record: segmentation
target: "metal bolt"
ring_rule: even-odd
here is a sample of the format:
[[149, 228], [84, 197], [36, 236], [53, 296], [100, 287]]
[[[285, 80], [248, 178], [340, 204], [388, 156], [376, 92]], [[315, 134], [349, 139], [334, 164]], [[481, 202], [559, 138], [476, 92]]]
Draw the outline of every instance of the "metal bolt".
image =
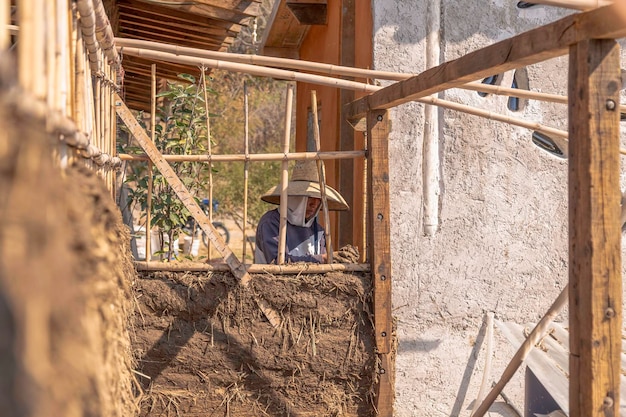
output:
[[380, 222], [381, 221], [383, 220], [383, 216], [382, 213], [378, 213], [377, 218]]
[[377, 118], [378, 121], [382, 121], [383, 120], [383, 116], [382, 115], [378, 115]]
[[607, 396], [607, 397], [604, 398], [603, 403], [603, 407], [606, 408], [610, 408], [613, 406], [614, 402], [612, 398]]
[[606, 102], [606, 109], [611, 111], [616, 109], [616, 104], [614, 100], [610, 99], [609, 98]]
[[387, 335], [387, 334], [384, 330], [382, 333], [381, 331], [381, 336], [384, 337], [388, 336]]
[[611, 318], [615, 317], [615, 311], [614, 309], [609, 307], [605, 311], [605, 317], [607, 318]]
[[380, 281], [385, 281], [386, 280], [386, 276], [385, 275], [381, 275], [380, 279], [382, 280]]

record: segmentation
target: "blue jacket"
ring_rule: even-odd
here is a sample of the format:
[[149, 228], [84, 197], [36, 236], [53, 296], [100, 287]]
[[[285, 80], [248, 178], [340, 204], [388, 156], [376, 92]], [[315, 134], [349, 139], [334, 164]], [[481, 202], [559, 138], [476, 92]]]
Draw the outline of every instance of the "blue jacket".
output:
[[[321, 255], [326, 253], [325, 234], [324, 230], [319, 224], [316, 217], [310, 227], [305, 227], [295, 226], [287, 222], [286, 243], [286, 251], [285, 262], [311, 262], [320, 263], [322, 259]], [[278, 240], [280, 225], [280, 214], [278, 209], [274, 209], [264, 214], [261, 218], [258, 225], [256, 235], [255, 263], [260, 264], [276, 263], [278, 252]]]

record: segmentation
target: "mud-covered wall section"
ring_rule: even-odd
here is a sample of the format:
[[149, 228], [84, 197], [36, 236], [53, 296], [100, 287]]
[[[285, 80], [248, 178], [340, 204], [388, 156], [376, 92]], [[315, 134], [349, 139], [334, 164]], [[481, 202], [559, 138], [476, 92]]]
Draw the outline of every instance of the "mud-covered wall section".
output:
[[[135, 298], [137, 302], [131, 335], [143, 392], [141, 406], [141, 416], [165, 415], [204, 416], [208, 415], [245, 416], [374, 416], [373, 389], [376, 365], [371, 317], [369, 310], [371, 291], [368, 275], [334, 273], [292, 276], [254, 275], [248, 288], [240, 287], [230, 273], [181, 273], [160, 272], [144, 274], [135, 285]], [[273, 328], [265, 314], [268, 308], [279, 315], [281, 324]]]
[[58, 152], [58, 139], [45, 135], [46, 126], [29, 115], [27, 108], [18, 109], [15, 103], [20, 103], [20, 92], [8, 90], [12, 85], [0, 67], [0, 187], [0, 414], [13, 417], [57, 416], [71, 417], [88, 416], [133, 416], [138, 411], [134, 401], [129, 337], [126, 330], [131, 298], [130, 285], [134, 272], [129, 256], [128, 235], [109, 193], [94, 174], [84, 169], [68, 168], [63, 171], [53, 164], [52, 155]]
[[[466, 416], [470, 414], [483, 375], [485, 352], [483, 320], [486, 312], [495, 311], [496, 319], [521, 323], [538, 322], [568, 281], [568, 240], [567, 161], [550, 155], [533, 144], [530, 130], [455, 111], [437, 109], [440, 176], [438, 230], [433, 236], [426, 236], [424, 230], [424, 105], [410, 103], [391, 110], [390, 162], [391, 230], [394, 313], [397, 317], [399, 342], [396, 372], [396, 413], [397, 417], [420, 416]], [[517, 1], [384, 0], [371, 2], [374, 16], [374, 69], [418, 73], [426, 70], [426, 56], [430, 53], [427, 28], [435, 26], [428, 19], [437, 19], [440, 41], [439, 63], [454, 60], [468, 53], [565, 16], [574, 11], [546, 6], [517, 9]], [[509, 97], [494, 95], [482, 97], [475, 91], [453, 89], [439, 94], [440, 98], [559, 129], [567, 129], [567, 105], [528, 100], [517, 112], [507, 106]], [[563, 57], [524, 68], [531, 91], [567, 95], [568, 58]], [[491, 382], [497, 380], [514, 352], [502, 334], [496, 330]], [[524, 408], [523, 369], [504, 391], [518, 409]], [[492, 410], [498, 416], [512, 412], [500, 397]], [[511, 88], [513, 75], [512, 71], [500, 75], [500, 85]], [[558, 318], [567, 321], [567, 314]]]

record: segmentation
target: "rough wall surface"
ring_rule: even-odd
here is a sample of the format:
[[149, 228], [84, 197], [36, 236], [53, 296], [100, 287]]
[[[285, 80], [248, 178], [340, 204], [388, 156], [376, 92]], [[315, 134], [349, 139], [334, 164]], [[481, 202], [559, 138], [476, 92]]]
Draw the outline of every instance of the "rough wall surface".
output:
[[[441, 176], [441, 192], [439, 200], [439, 231], [429, 238], [423, 233], [423, 146], [424, 110], [422, 104], [412, 103], [394, 108], [391, 113], [390, 163], [392, 222], [393, 306], [398, 322], [399, 349], [396, 367], [396, 416], [469, 416], [481, 382], [485, 356], [485, 312], [495, 312], [496, 319], [520, 323], [535, 322], [542, 317], [567, 282], [567, 162], [542, 151], [531, 142], [532, 131], [445, 109], [438, 112]], [[470, 52], [565, 16], [569, 11], [546, 6], [517, 10], [515, 1], [498, 0], [467, 2], [453, 0], [380, 0], [372, 2], [374, 21], [374, 65], [376, 69], [416, 73], [425, 70], [428, 20], [434, 1], [440, 1], [441, 49], [440, 62], [450, 61]], [[507, 96], [480, 97], [476, 92], [456, 89], [441, 93], [440, 98], [567, 130], [567, 106], [530, 101], [518, 112], [507, 110]], [[526, 68], [530, 90], [562, 94], [567, 92], [567, 58], [563, 57]], [[515, 351], [496, 329], [492, 381], [497, 380]], [[504, 390], [514, 407], [523, 409], [523, 369]], [[491, 415], [513, 415], [510, 407], [500, 398], [491, 410]], [[503, 86], [510, 88], [513, 72], [503, 74]], [[558, 321], [567, 321], [567, 314], [562, 314]]]

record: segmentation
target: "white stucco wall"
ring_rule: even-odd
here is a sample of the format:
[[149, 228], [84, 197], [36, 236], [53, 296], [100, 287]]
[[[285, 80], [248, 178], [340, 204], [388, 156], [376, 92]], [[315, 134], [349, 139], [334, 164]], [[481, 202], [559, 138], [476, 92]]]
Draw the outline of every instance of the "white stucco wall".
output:
[[[530, 130], [453, 111], [440, 110], [441, 184], [439, 231], [430, 238], [423, 233], [422, 158], [424, 113], [422, 104], [412, 103], [393, 109], [390, 148], [392, 265], [394, 314], [397, 318], [399, 343], [396, 367], [396, 416], [469, 416], [482, 378], [485, 354], [483, 319], [486, 312], [493, 311], [499, 320], [527, 323], [539, 321], [567, 282], [567, 162], [547, 154], [532, 143]], [[425, 70], [428, 4], [434, 1], [441, 1], [441, 62], [452, 60], [472, 51], [565, 16], [569, 11], [546, 6], [522, 10], [515, 7], [516, 1], [492, 0], [460, 2], [456, 0], [372, 0], [374, 20], [374, 65], [376, 69], [415, 73]], [[476, 92], [454, 89], [441, 94], [441, 98], [567, 130], [567, 106], [530, 101], [521, 112], [508, 111], [505, 96], [480, 97]], [[528, 67], [530, 90], [566, 95], [567, 90], [567, 56]], [[515, 351], [496, 329], [492, 381], [496, 381]], [[504, 391], [518, 409], [523, 410], [523, 370], [519, 373]], [[500, 398], [491, 415], [512, 415]]]

